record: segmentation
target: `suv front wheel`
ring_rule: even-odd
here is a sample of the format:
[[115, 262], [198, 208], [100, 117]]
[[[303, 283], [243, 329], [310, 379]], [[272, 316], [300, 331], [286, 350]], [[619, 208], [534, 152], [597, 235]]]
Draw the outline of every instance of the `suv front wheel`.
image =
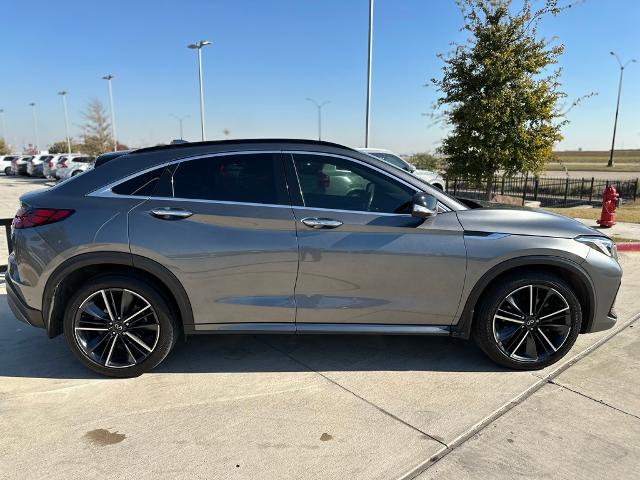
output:
[[509, 368], [523, 370], [538, 370], [556, 362], [566, 354], [575, 342], [581, 326], [582, 316], [580, 304], [571, 287], [560, 278], [540, 272], [521, 275], [503, 280], [485, 294], [481, 300], [474, 323], [473, 336], [480, 348], [495, 362]]
[[68, 345], [74, 354], [85, 366], [100, 374], [116, 377], [134, 377], [153, 369], [167, 356], [175, 343], [178, 332], [172, 311], [155, 288], [143, 280], [125, 275], [111, 274], [97, 277], [86, 282], [72, 297], [67, 306], [64, 319], [64, 335]]

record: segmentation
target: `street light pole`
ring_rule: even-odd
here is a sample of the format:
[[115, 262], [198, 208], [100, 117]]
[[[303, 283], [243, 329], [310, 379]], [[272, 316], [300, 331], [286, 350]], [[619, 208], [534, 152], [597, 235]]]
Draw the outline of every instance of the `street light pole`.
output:
[[327, 104], [331, 102], [329, 101], [325, 101], [321, 103], [319, 103], [315, 100], [311, 98], [307, 98], [306, 100], [312, 102], [317, 108], [318, 133], [318, 138], [319, 142], [321, 140], [322, 130], [322, 116], [321, 118], [322, 107]]
[[613, 133], [612, 142], [609, 161], [608, 162], [607, 167], [614, 167], [614, 159], [613, 159], [618, 118], [620, 101], [624, 70], [627, 65], [631, 63], [635, 63], [637, 61], [634, 59], [629, 60], [623, 64], [619, 57], [615, 52], [611, 51], [610, 54], [615, 57], [618, 63], [620, 68], [620, 72], [618, 88], [617, 97], [615, 116]]
[[39, 138], [37, 121], [36, 108], [36, 103], [34, 102], [29, 103], [29, 104], [32, 108], [33, 123], [34, 127], [35, 141], [35, 149], [37, 153], [39, 150]]
[[114, 147], [114, 151], [117, 151], [117, 143], [115, 118], [114, 105], [112, 87], [112, 80], [114, 77], [111, 73], [102, 77], [102, 79], [107, 80], [108, 84], [109, 99], [110, 105], [111, 118], [112, 134]]
[[187, 45], [189, 49], [197, 49], [198, 57], [199, 88], [200, 92], [200, 109], [201, 131], [201, 140], [206, 141], [205, 126], [204, 103], [203, 86], [202, 63], [202, 49], [203, 47], [211, 44], [211, 42], [206, 40], [202, 40], [195, 43]]
[[71, 146], [69, 132], [68, 114], [66, 98], [67, 92], [65, 91], [61, 91], [57, 93], [62, 97], [62, 100], [64, 112], [65, 128], [67, 145], [68, 149], [68, 153], [71, 154]]
[[178, 120], [179, 123], [180, 137], [178, 138], [183, 139], [183, 120], [187, 118], [190, 118], [190, 115], [187, 115], [180, 117], [174, 114], [170, 114], [170, 116]]
[[371, 93], [372, 62], [372, 46], [373, 24], [374, 0], [369, 0], [369, 17], [368, 40], [368, 53], [367, 76], [367, 86], [366, 109], [365, 143], [365, 148], [369, 146], [370, 126]]

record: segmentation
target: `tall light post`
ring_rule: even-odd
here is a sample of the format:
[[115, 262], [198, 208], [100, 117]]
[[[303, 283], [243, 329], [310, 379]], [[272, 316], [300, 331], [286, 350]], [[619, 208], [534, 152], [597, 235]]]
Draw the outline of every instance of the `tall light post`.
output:
[[187, 118], [190, 118], [190, 115], [181, 116], [181, 117], [174, 114], [170, 114], [170, 116], [178, 120], [179, 123], [180, 139], [183, 139], [183, 120]]
[[6, 130], [5, 113], [4, 109], [0, 109], [1, 122], [2, 128], [2, 134], [1, 138], [5, 141], [6, 144], [8, 144], [8, 141], [6, 137]]
[[317, 108], [318, 131], [318, 140], [321, 140], [322, 126], [322, 116], [321, 118], [322, 107], [327, 104], [331, 102], [329, 101], [325, 101], [321, 103], [317, 102], [315, 99], [311, 98], [307, 98], [306, 100], [312, 102]]
[[611, 51], [610, 54], [615, 57], [618, 63], [620, 68], [620, 72], [618, 89], [615, 116], [613, 134], [612, 143], [609, 160], [607, 166], [612, 168], [614, 165], [614, 161], [613, 159], [618, 117], [621, 92], [623, 79], [623, 75], [625, 67], [631, 63], [635, 63], [637, 59], [632, 59], [623, 64], [619, 57], [615, 52]]
[[68, 114], [66, 98], [67, 92], [63, 90], [57, 93], [62, 97], [62, 100], [64, 113], [65, 129], [67, 145], [68, 149], [68, 153], [71, 154], [71, 147], [69, 131]]
[[369, 0], [369, 17], [368, 40], [368, 52], [367, 75], [367, 86], [366, 109], [365, 143], [365, 148], [369, 146], [370, 126], [371, 93], [372, 62], [372, 46], [373, 24], [374, 0]]
[[32, 111], [33, 123], [35, 138], [35, 149], [37, 153], [39, 150], [39, 138], [37, 121], [36, 108], [36, 103], [34, 102], [27, 104], [32, 107]]
[[109, 99], [110, 105], [111, 118], [112, 134], [114, 147], [114, 151], [117, 151], [117, 145], [116, 128], [114, 107], [112, 87], [112, 80], [114, 77], [111, 73], [102, 77], [102, 79], [107, 80], [108, 84]]
[[202, 48], [206, 46], [211, 44], [211, 42], [207, 40], [201, 40], [199, 41], [188, 45], [188, 48], [193, 49], [197, 49], [198, 57], [199, 88], [200, 92], [200, 108], [201, 130], [201, 140], [206, 141], [205, 126], [204, 103], [203, 86], [202, 63]]

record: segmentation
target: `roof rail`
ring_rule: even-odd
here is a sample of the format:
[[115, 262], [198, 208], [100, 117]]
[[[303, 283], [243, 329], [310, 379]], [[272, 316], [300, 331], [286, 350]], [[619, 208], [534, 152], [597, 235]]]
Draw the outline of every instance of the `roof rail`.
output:
[[265, 139], [245, 139], [225, 140], [198, 142], [191, 142], [167, 145], [160, 145], [142, 148], [131, 151], [131, 154], [176, 149], [182, 149], [192, 147], [227, 145], [270, 143], [295, 143], [327, 146], [350, 150], [354, 150], [353, 148], [342, 145], [336, 143], [316, 140], [302, 139], [289, 139], [267, 138]]

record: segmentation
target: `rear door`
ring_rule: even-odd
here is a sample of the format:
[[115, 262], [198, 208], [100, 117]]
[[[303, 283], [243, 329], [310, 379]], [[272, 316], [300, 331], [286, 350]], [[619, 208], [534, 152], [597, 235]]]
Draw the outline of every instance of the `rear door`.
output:
[[300, 253], [300, 262], [296, 293], [298, 330], [305, 330], [305, 324], [447, 325], [452, 322], [459, 303], [465, 277], [466, 257], [462, 228], [455, 213], [443, 211], [427, 221], [410, 216], [411, 200], [417, 189], [364, 162], [336, 155], [300, 152], [287, 154], [290, 164], [288, 172], [291, 183], [298, 181], [301, 198], [295, 200], [294, 206]]
[[298, 266], [298, 253], [294, 218], [286, 190], [281, 156], [280, 152], [243, 152], [207, 156], [181, 161], [140, 176], [128, 186], [130, 195], [152, 195], [148, 200], [132, 210], [129, 216], [130, 244], [132, 253], [155, 260], [173, 272], [183, 285], [190, 299], [197, 330], [252, 329], [257, 324], [271, 321], [273, 330], [295, 331], [295, 304], [293, 296]]

